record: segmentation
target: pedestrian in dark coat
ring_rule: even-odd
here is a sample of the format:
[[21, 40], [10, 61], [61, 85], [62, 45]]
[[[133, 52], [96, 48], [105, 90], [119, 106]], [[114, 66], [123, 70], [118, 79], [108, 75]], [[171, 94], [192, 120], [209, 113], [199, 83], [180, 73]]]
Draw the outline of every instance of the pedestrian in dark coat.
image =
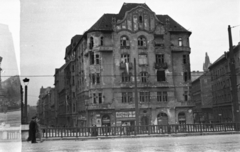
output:
[[27, 140], [27, 141], [31, 141], [33, 143], [37, 143], [36, 140], [36, 130], [37, 128], [36, 123], [36, 119], [35, 121], [36, 117], [37, 116], [33, 117], [29, 125], [29, 136]]

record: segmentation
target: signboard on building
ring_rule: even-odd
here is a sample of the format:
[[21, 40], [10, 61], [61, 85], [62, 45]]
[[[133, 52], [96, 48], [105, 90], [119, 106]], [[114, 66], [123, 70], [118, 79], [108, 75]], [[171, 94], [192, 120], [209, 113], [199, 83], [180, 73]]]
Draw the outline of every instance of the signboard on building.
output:
[[116, 118], [130, 118], [135, 117], [135, 111], [130, 111], [126, 112], [116, 112]]

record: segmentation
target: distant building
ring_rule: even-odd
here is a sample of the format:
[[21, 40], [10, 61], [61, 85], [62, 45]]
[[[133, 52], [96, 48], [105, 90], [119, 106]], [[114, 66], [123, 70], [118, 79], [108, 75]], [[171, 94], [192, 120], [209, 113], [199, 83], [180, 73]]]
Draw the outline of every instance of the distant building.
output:
[[194, 81], [204, 74], [204, 72], [202, 71], [192, 71], [191, 74], [191, 81], [193, 82]]
[[192, 100], [195, 104], [195, 106], [193, 110], [194, 116], [194, 123], [209, 123], [213, 121], [212, 110], [212, 95], [211, 80], [211, 76], [208, 67], [211, 65], [210, 60], [206, 52], [205, 61], [203, 65], [203, 71], [201, 75], [199, 75], [199, 77], [192, 81], [191, 86], [191, 98]]
[[[230, 71], [229, 62], [229, 52], [225, 53], [227, 54], [224, 54], [215, 61], [209, 68], [211, 75], [212, 97], [213, 95], [213, 113], [214, 121], [217, 122], [233, 122], [233, 100], [232, 95]], [[240, 42], [238, 45], [233, 47], [234, 56], [237, 79], [238, 93], [238, 101], [240, 98], [240, 89], [239, 91], [240, 85], [240, 76], [239, 78], [240, 72]]]
[[[191, 32], [187, 30], [168, 15], [156, 15], [146, 4], [132, 3], [124, 3], [118, 14], [105, 14], [87, 31], [82, 35], [77, 35], [72, 38], [71, 43], [66, 49], [65, 58], [66, 62], [63, 67], [55, 71], [55, 86], [58, 93], [58, 123], [61, 119], [66, 121], [65, 125], [72, 126], [90, 126], [94, 125], [101, 126], [119, 126], [125, 123], [132, 126], [136, 123], [135, 107], [134, 80], [134, 58], [136, 61], [138, 88], [139, 120], [139, 125], [148, 125], [184, 123], [193, 123], [192, 105], [189, 90], [191, 79], [190, 61], [189, 56], [191, 48], [190, 49], [189, 39]], [[60, 71], [64, 71], [64, 87], [60, 87]]]

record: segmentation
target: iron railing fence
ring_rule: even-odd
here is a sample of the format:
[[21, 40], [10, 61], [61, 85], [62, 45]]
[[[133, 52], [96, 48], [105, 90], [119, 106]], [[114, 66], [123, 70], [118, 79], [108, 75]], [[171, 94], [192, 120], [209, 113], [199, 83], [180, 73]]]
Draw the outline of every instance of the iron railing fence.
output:
[[184, 133], [193, 133], [214, 132], [222, 132], [239, 131], [240, 129], [240, 123], [216, 123], [214, 124], [186, 124], [180, 125], [176, 124], [170, 125], [156, 125], [134, 126], [122, 126], [100, 127], [52, 127], [50, 128], [46, 127], [42, 128], [43, 130], [43, 137], [47, 138], [56, 137], [75, 137], [108, 136], [115, 136], [136, 135], [141, 135], [146, 134], [150, 135], [157, 134], [163, 134]]

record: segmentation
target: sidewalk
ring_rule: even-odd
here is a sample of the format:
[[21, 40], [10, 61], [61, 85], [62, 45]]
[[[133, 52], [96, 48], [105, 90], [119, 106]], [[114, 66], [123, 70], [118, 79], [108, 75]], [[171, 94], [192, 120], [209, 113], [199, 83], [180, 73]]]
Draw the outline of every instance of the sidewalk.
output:
[[81, 140], [79, 141], [90, 140], [106, 139], [110, 139], [127, 138], [138, 138], [155, 137], [177, 137], [192, 136], [196, 136], [211, 135], [215, 135], [232, 134], [240, 134], [240, 131], [229, 131], [227, 132], [211, 132], [193, 133], [181, 133], [163, 134], [152, 134], [148, 135], [148, 134], [135, 135], [131, 135], [113, 136], [101, 136], [79, 137], [58, 137], [44, 138], [43, 137], [44, 141], [49, 141], [66, 140]]

